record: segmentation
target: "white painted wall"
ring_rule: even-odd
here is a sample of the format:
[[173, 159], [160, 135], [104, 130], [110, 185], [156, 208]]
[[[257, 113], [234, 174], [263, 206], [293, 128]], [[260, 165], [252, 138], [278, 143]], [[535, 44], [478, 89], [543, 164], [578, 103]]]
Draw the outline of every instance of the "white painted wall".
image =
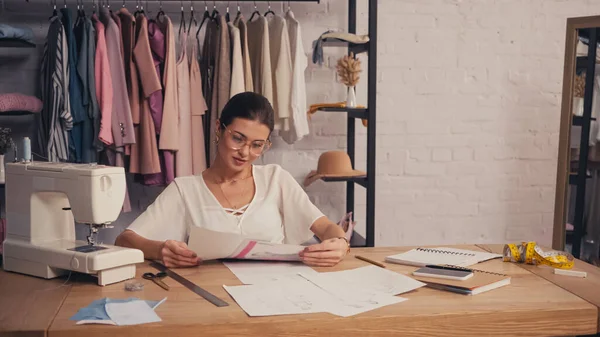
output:
[[[549, 245], [551, 236], [566, 21], [568, 17], [594, 15], [600, 12], [600, 2], [587, 0], [379, 0], [378, 74], [376, 246], [534, 240]], [[345, 119], [342, 114], [318, 112], [311, 120], [311, 136], [291, 146], [279, 141], [263, 160], [281, 164], [300, 181], [316, 166], [319, 154], [327, 150], [345, 148]], [[346, 29], [346, 0], [321, 0], [321, 4], [293, 4], [292, 8], [303, 26], [304, 44], [310, 61], [311, 42], [327, 29]], [[344, 51], [326, 48], [327, 63], [321, 68], [311, 63], [306, 72], [309, 103], [339, 101], [346, 99], [343, 85], [336, 83], [335, 61]], [[27, 55], [27, 51], [0, 51], [0, 92], [19, 91], [34, 94], [39, 58], [34, 56], [27, 60], [8, 59], [7, 54]], [[22, 0], [7, 0], [1, 22], [31, 24], [43, 41], [50, 9], [47, 3], [27, 4]], [[317, 182], [306, 189], [316, 204], [335, 221], [344, 213], [345, 184]], [[136, 209], [143, 211], [161, 189], [141, 187], [132, 183], [130, 187]], [[366, 129], [358, 122], [357, 169], [365, 169]], [[111, 241], [138, 213], [122, 214], [114, 231], [100, 234], [105, 242]], [[364, 232], [364, 190], [357, 186], [356, 213], [360, 232]], [[366, 33], [366, 0], [359, 0], [359, 33]], [[358, 89], [359, 104], [366, 104], [366, 72]], [[174, 21], [178, 20], [179, 1], [168, 6]], [[0, 125], [15, 125], [16, 119], [1, 118]], [[195, 7], [200, 16], [204, 8], [203, 2], [196, 2]], [[282, 3], [272, 2], [273, 9], [281, 13]], [[19, 13], [38, 12], [38, 16], [15, 14], [17, 8]], [[156, 12], [159, 3], [150, 2], [150, 9]], [[225, 11], [225, 2], [219, 2], [218, 9]], [[251, 6], [243, 6], [244, 13], [251, 13]], [[113, 8], [121, 5], [121, 1], [113, 1]], [[261, 3], [258, 8], [266, 11], [266, 4]], [[367, 58], [361, 55], [365, 70]]]

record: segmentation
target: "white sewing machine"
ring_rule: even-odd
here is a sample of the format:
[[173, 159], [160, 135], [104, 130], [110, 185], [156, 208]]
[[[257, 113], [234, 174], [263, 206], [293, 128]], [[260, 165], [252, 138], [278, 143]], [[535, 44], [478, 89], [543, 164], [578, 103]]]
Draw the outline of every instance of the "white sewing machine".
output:
[[[118, 218], [124, 201], [126, 188], [124, 168], [89, 164], [34, 162], [32, 163], [10, 163], [6, 165], [6, 236], [3, 246], [3, 269], [49, 279], [67, 274], [72, 271], [96, 275], [100, 286], [135, 278], [136, 264], [144, 261], [143, 252], [139, 250], [95, 243], [99, 228], [110, 227], [110, 223]], [[90, 233], [86, 241], [76, 241], [75, 222], [90, 225]]]

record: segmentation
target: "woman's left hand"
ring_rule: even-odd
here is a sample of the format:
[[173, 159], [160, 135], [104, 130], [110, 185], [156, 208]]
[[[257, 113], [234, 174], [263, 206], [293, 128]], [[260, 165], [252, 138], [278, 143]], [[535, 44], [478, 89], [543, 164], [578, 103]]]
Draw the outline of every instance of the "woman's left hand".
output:
[[333, 266], [340, 262], [346, 255], [348, 251], [348, 244], [344, 239], [336, 238], [332, 238], [324, 241], [318, 244], [315, 244], [307, 247], [299, 254], [301, 259], [305, 264], [313, 266], [326, 267]]

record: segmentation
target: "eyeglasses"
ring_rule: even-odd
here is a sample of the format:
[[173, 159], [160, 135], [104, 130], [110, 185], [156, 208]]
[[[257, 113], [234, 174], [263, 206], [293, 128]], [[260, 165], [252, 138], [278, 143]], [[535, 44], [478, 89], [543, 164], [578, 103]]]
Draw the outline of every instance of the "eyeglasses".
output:
[[237, 132], [233, 131], [229, 129], [224, 125], [222, 125], [226, 132], [224, 138], [226, 146], [236, 151], [242, 149], [244, 146], [249, 145], [249, 149], [252, 154], [258, 156], [264, 153], [270, 148], [271, 144], [270, 140], [258, 140], [250, 142], [247, 140], [245, 136]]

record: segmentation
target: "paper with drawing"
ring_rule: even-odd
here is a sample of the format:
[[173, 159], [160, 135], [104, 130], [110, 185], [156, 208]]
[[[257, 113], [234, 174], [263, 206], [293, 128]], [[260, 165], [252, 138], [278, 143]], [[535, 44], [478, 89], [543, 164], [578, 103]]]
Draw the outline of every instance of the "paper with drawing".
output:
[[[255, 284], [240, 286], [223, 286], [249, 316], [261, 316], [326, 312], [345, 317], [376, 309], [385, 306], [405, 301], [406, 299], [394, 295], [414, 290], [426, 285], [407, 276], [376, 267], [369, 266], [341, 272], [318, 273], [310, 268], [303, 271], [301, 265], [277, 268], [262, 262], [238, 267], [238, 262], [233, 262], [229, 267], [241, 281]], [[257, 271], [257, 277], [251, 278], [252, 270]]]
[[249, 238], [233, 233], [229, 233], [213, 231], [198, 227], [193, 226], [188, 241], [188, 248], [196, 253], [202, 260], [227, 259], [271, 260], [284, 261], [300, 261], [298, 253], [306, 247], [297, 245], [282, 244], [260, 241]]
[[231, 262], [224, 262], [224, 265], [229, 268], [234, 275], [244, 284], [257, 284], [289, 279], [290, 278], [297, 278], [299, 273], [306, 273], [304, 274], [316, 273], [316, 271], [308, 266], [300, 262], [287, 262], [255, 261], [233, 261]]

